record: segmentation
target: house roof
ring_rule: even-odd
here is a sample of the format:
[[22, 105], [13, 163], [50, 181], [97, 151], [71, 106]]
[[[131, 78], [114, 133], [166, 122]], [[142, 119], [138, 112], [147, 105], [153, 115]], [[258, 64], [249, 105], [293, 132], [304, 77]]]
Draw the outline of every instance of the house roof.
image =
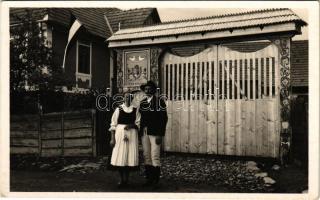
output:
[[[121, 23], [121, 27], [126, 28], [131, 28], [136, 26], [140, 26], [145, 24], [147, 19], [151, 14], [158, 18], [160, 23], [160, 19], [156, 9], [154, 8], [145, 8], [130, 10], [122, 10], [115, 8], [32, 8], [34, 15], [37, 20], [40, 20], [44, 18], [44, 16], [48, 14], [48, 20], [51, 21], [56, 22], [65, 26], [69, 27], [71, 22], [71, 16], [74, 15], [83, 25], [91, 34], [106, 38], [110, 37], [111, 33], [105, 19], [104, 15], [106, 15], [112, 27], [113, 31], [117, 31], [119, 22]], [[14, 24], [19, 23], [19, 19], [14, 16], [17, 16], [21, 17], [24, 16], [26, 12], [26, 8], [10, 8], [10, 24]]]
[[294, 86], [308, 86], [308, 73], [309, 69], [308, 65], [309, 61], [308, 56], [308, 40], [303, 40], [299, 41], [292, 41], [291, 54], [291, 85]]
[[132, 28], [128, 29], [122, 29], [116, 32], [113, 36], [108, 39], [110, 41], [115, 41], [135, 39], [149, 38], [169, 36], [185, 34], [192, 33], [204, 33], [210, 31], [217, 31], [224, 30], [237, 29], [251, 27], [255, 27], [278, 24], [289, 22], [293, 22], [298, 23], [301, 25], [306, 25], [306, 23], [301, 19], [293, 12], [289, 9], [265, 9], [267, 10], [250, 11], [250, 12], [213, 16], [204, 18], [200, 18], [178, 21], [169, 22], [156, 25], [152, 26]]
[[148, 17], [152, 16], [156, 19], [156, 23], [160, 23], [161, 22], [156, 8], [138, 8], [140, 9], [123, 10], [112, 12], [106, 12], [105, 14], [107, 17], [112, 28], [113, 32], [117, 32], [119, 29], [119, 22], [120, 24], [120, 29], [126, 29], [140, 26], [147, 25], [147, 21]]

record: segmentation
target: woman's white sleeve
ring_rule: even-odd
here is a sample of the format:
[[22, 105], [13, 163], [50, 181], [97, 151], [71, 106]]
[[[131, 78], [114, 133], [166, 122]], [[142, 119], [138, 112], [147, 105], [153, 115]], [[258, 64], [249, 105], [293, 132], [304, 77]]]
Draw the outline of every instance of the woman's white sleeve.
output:
[[139, 112], [139, 108], [137, 108], [136, 115], [135, 125], [140, 129], [140, 127], [141, 113]]
[[116, 108], [116, 109], [113, 114], [111, 119], [111, 123], [110, 126], [109, 131], [114, 130], [116, 130], [116, 127], [118, 123], [119, 112], [119, 108]]

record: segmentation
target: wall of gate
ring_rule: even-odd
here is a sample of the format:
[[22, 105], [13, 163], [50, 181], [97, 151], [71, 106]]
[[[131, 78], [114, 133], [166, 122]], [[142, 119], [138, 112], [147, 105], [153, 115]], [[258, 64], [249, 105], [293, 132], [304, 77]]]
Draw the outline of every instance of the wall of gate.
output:
[[168, 98], [167, 102], [168, 108], [168, 122], [164, 145], [165, 151], [215, 154], [224, 155], [279, 157], [280, 135], [279, 98], [279, 76], [278, 49], [272, 42], [269, 46], [254, 52], [239, 52], [222, 45], [214, 45], [193, 56], [182, 57], [168, 53], [164, 55], [162, 63], [162, 90]]

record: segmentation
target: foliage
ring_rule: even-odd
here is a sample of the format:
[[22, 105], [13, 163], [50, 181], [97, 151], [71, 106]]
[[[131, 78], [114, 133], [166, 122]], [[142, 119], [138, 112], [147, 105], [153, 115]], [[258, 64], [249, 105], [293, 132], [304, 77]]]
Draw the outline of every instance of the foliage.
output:
[[63, 74], [63, 72], [60, 66], [54, 66], [52, 60], [52, 48], [44, 34], [44, 30], [47, 26], [47, 24], [38, 21], [32, 9], [26, 9], [24, 15], [15, 15], [9, 16], [19, 23], [10, 27], [10, 92], [14, 92], [29, 89], [25, 87], [27, 85], [33, 90], [56, 90], [62, 86], [68, 84], [67, 78]]

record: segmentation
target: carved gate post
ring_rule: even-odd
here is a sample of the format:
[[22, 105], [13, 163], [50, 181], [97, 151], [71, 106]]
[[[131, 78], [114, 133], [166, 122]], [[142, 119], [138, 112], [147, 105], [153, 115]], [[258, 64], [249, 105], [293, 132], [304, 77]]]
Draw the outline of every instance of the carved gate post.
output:
[[283, 37], [277, 38], [272, 41], [278, 48], [279, 52], [279, 64], [280, 69], [278, 69], [280, 72], [280, 118], [281, 122], [280, 131], [280, 159], [282, 164], [287, 163], [289, 156], [292, 137], [292, 132], [290, 120], [291, 90], [290, 68], [291, 68], [290, 56], [291, 48], [291, 37], [289, 36]]
[[115, 93], [121, 93], [123, 90], [123, 73], [122, 69], [123, 61], [123, 50], [116, 50], [116, 74], [117, 88], [116, 86], [117, 90], [116, 89]]
[[150, 80], [154, 81], [159, 87], [159, 58], [163, 50], [162, 48], [156, 47], [152, 47], [150, 50]]

